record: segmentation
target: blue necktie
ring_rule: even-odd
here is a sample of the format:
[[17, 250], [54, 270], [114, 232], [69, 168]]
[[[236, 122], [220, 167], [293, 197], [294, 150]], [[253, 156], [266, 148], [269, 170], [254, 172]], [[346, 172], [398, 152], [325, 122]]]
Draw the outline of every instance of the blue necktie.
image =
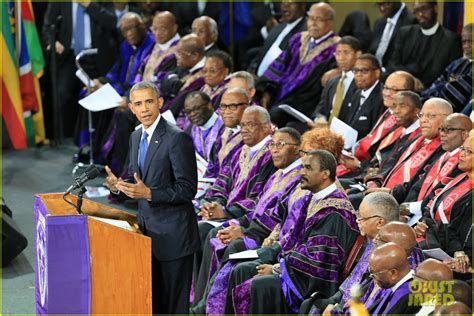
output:
[[76, 15], [75, 19], [74, 36], [74, 49], [75, 55], [79, 54], [84, 48], [85, 44], [84, 33], [85, 33], [84, 20], [84, 7], [78, 4], [77, 7]]
[[148, 136], [148, 135], [144, 130], [140, 144], [139, 151], [139, 164], [140, 170], [143, 174], [144, 168], [146, 155], [148, 147], [148, 142], [147, 140]]
[[311, 39], [310, 40], [308, 44], [308, 53], [309, 53], [317, 46], [316, 41], [317, 40]]

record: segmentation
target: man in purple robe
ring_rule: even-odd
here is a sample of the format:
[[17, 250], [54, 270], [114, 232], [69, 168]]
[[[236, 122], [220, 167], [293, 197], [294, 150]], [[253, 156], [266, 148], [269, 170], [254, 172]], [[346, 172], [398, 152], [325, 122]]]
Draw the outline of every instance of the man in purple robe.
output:
[[134, 80], [134, 84], [141, 81], [160, 82], [168, 73], [176, 68], [176, 59], [175, 54], [176, 46], [179, 42], [180, 36], [177, 32], [178, 26], [177, 26], [175, 17], [170, 11], [165, 11], [163, 12], [159, 12], [154, 16], [151, 28], [150, 28], [155, 38], [156, 43], [150, 53], [142, 62], [138, 72]]
[[272, 122], [279, 127], [284, 127], [288, 122], [296, 120], [294, 118], [279, 108], [278, 105], [287, 104], [306, 115], [310, 116], [319, 100], [323, 89], [321, 85], [321, 77], [328, 70], [336, 67], [334, 56], [336, 45], [340, 38], [333, 32], [334, 12], [331, 6], [326, 3], [318, 3], [312, 5], [307, 15], [307, 31], [295, 34], [290, 40], [288, 49], [282, 52], [277, 59], [273, 61], [257, 82], [257, 91], [261, 96], [261, 104], [270, 110]]
[[[364, 250], [357, 263], [349, 276], [339, 287], [339, 291], [329, 298], [321, 298], [317, 293], [303, 303], [300, 312], [304, 313], [310, 310], [312, 314], [319, 314], [323, 311], [328, 313], [336, 304], [342, 306], [351, 297], [350, 288], [355, 284], [360, 284], [364, 278], [368, 267], [368, 258], [374, 245], [373, 240], [382, 228], [388, 223], [399, 220], [399, 206], [396, 200], [388, 193], [378, 192], [366, 196], [363, 200], [359, 208], [357, 215], [357, 223], [362, 236], [366, 236], [366, 241]], [[326, 306], [330, 306], [328, 310]], [[310, 306], [312, 303], [313, 307]]]
[[[270, 178], [263, 189], [263, 193], [254, 209], [238, 219], [225, 222], [222, 229], [217, 232], [216, 238], [210, 239], [208, 243], [204, 244], [204, 253], [199, 275], [195, 288], [195, 303], [192, 313], [206, 313], [205, 306], [207, 300], [207, 314], [224, 314], [224, 302], [226, 298], [229, 275], [236, 261], [228, 261], [228, 254], [259, 247], [275, 226], [282, 221], [276, 209], [281, 196], [290, 191], [298, 184], [301, 161], [299, 157], [300, 133], [291, 128], [284, 128], [276, 131], [268, 145], [270, 149], [274, 166], [278, 169]], [[211, 292], [209, 280], [217, 269], [218, 263], [222, 260], [225, 264], [220, 270]], [[205, 295], [204, 299], [200, 298]]]
[[[217, 153], [221, 147], [217, 147], [217, 140], [223, 132], [225, 128], [222, 118], [217, 114], [216, 114], [212, 105], [210, 97], [205, 93], [201, 91], [195, 91], [188, 94], [186, 97], [184, 105], [184, 111], [192, 125], [190, 133], [192, 137], [196, 152], [209, 164], [207, 165], [215, 166], [217, 162]], [[207, 169], [206, 172], [207, 177], [213, 178], [217, 177], [216, 171]]]
[[347, 257], [359, 233], [356, 222], [355, 212], [346, 196], [335, 184], [335, 178], [337, 162], [332, 154], [323, 150], [316, 150], [308, 153], [303, 159], [303, 167], [301, 173], [301, 188], [313, 192], [312, 196], [293, 226], [281, 241], [281, 250], [276, 264], [265, 264], [257, 266], [258, 276], [239, 285], [233, 291], [235, 310], [236, 314], [265, 314], [298, 312], [301, 302], [317, 290], [329, 296], [336, 292], [338, 285], [339, 274], [342, 270]]
[[411, 268], [406, 255], [406, 251], [400, 246], [392, 242], [389, 242], [374, 249], [369, 257], [369, 272], [377, 287], [386, 290], [382, 296], [371, 305], [366, 307], [371, 315], [406, 314], [414, 314], [420, 307], [408, 304], [411, 291], [410, 283], [412, 282], [414, 272]]

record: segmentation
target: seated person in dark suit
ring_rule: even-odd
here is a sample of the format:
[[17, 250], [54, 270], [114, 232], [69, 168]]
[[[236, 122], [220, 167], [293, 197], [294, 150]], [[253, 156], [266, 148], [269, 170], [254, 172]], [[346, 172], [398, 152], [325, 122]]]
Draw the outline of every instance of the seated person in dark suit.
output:
[[437, 3], [433, 2], [424, 2], [416, 1], [414, 5], [414, 11], [419, 25], [406, 26], [400, 29], [397, 35], [392, 55], [386, 67], [388, 72], [392, 72], [398, 70], [404, 70], [409, 72], [420, 80], [425, 87], [429, 87], [442, 73], [449, 63], [462, 56], [462, 48], [459, 36], [440, 25], [437, 19]]
[[400, 28], [407, 25], [411, 25], [417, 23], [414, 15], [410, 11], [406, 5], [400, 1], [395, 1], [389, 2], [381, 1], [376, 3], [380, 13], [383, 16], [375, 21], [373, 35], [368, 52], [376, 56], [380, 63], [381, 67], [385, 68], [393, 53], [395, 39]]
[[[205, 51], [206, 53], [210, 51], [219, 49], [217, 44], [218, 36], [218, 26], [215, 20], [208, 16], [202, 16], [195, 19], [192, 24], [192, 33], [197, 35], [203, 42], [205, 46]], [[218, 5], [213, 3], [212, 5]]]
[[306, 17], [305, 19], [306, 8], [304, 3], [299, 3], [286, 1], [282, 1], [281, 6], [281, 10], [282, 16], [280, 24], [273, 27], [265, 41], [263, 47], [255, 48], [251, 49], [248, 54], [255, 54], [254, 58], [249, 63], [248, 71], [257, 75], [262, 76], [272, 62], [279, 56], [281, 52], [287, 49], [290, 38], [297, 33], [306, 30]]
[[384, 110], [382, 94], [382, 85], [379, 80], [381, 72], [378, 61], [373, 55], [365, 54], [358, 57], [353, 68], [355, 85], [358, 89], [352, 96], [349, 102], [343, 104], [339, 113], [338, 118], [358, 131], [358, 139], [362, 138], [370, 132]]
[[370, 23], [368, 15], [364, 12], [360, 11], [351, 11], [346, 17], [338, 33], [340, 37], [348, 36], [352, 36], [358, 39], [360, 43], [362, 52], [366, 52], [372, 38], [372, 32], [370, 28]]
[[452, 103], [455, 112], [460, 112], [464, 107], [472, 98], [472, 31], [473, 25], [472, 23], [465, 26], [462, 32], [462, 40], [464, 56], [452, 62], [428, 89], [424, 90], [421, 95], [425, 99], [432, 97], [440, 97], [445, 99]]

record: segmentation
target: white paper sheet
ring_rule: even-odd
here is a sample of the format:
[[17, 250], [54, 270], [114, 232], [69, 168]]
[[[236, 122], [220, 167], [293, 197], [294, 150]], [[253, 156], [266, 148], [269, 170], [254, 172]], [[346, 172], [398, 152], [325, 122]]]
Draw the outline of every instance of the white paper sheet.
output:
[[437, 259], [441, 261], [448, 260], [454, 260], [454, 258], [453, 258], [440, 248], [433, 248], [435, 249], [423, 250], [423, 253], [425, 256]]
[[133, 231], [132, 227], [130, 225], [127, 221], [111, 219], [93, 216], [90, 216], [90, 217], [95, 219], [96, 220], [101, 221], [114, 226], [125, 229], [131, 231]]
[[108, 189], [104, 187], [99, 187], [85, 186], [86, 190], [87, 190], [85, 194], [87, 198], [103, 197], [108, 196], [110, 193], [109, 189]]
[[345, 143], [344, 148], [347, 150], [351, 150], [354, 145], [356, 144], [357, 140], [358, 134], [357, 130], [356, 130], [339, 119], [335, 117], [331, 120], [330, 130], [343, 136], [345, 140]]
[[259, 257], [256, 250], [247, 250], [240, 252], [231, 254], [229, 255], [229, 259], [255, 259], [259, 258]]
[[168, 122], [173, 124], [176, 125], [176, 121], [174, 117], [174, 116], [170, 110], [168, 110], [164, 112], [160, 115], [162, 115], [164, 119], [165, 118]]
[[209, 224], [213, 226], [214, 227], [220, 227], [224, 222], [217, 221], [207, 220], [201, 220], [203, 221], [199, 221], [201, 222]]
[[312, 120], [304, 114], [297, 110], [286, 104], [281, 104], [283, 105], [279, 105], [278, 107], [294, 117], [304, 123], [308, 122], [312, 122]]
[[92, 80], [88, 81], [87, 76], [82, 70], [78, 69], [75, 74], [77, 78], [79, 78], [83, 84], [87, 87], [89, 83], [89, 87], [94, 87], [95, 85], [93, 81]]
[[92, 112], [96, 112], [105, 110], [117, 107], [122, 100], [122, 98], [108, 82], [107, 84], [103, 86], [83, 99], [79, 100], [79, 104], [86, 109]]

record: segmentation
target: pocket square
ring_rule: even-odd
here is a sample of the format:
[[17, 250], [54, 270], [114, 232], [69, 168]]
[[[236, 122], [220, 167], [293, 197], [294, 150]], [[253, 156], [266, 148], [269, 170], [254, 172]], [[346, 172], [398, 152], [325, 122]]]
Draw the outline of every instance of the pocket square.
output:
[[367, 117], [366, 116], [362, 116], [358, 119], [361, 120], [367, 120]]

